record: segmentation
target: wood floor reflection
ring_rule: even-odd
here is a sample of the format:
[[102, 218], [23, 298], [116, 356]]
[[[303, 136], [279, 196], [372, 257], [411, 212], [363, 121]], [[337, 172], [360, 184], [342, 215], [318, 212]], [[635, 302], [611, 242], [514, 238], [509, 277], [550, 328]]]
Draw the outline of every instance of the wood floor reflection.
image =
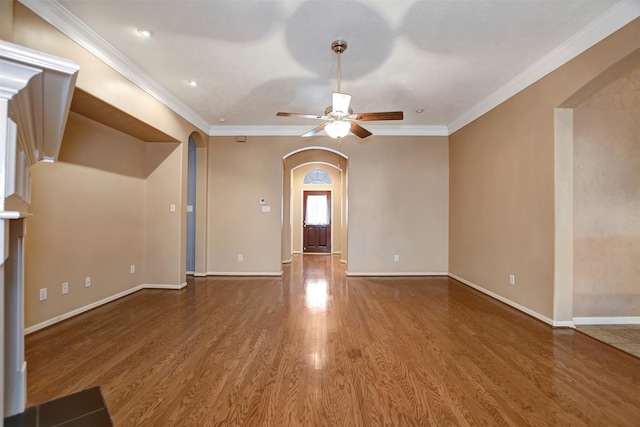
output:
[[571, 330], [554, 330], [546, 325], [446, 277], [430, 278], [345, 278], [343, 265], [332, 256], [297, 256], [281, 278], [197, 278], [181, 291], [144, 290], [26, 337], [29, 406], [99, 385], [116, 426], [270, 425], [274, 426], [481, 425], [616, 425], [639, 426], [640, 417], [640, 360]]

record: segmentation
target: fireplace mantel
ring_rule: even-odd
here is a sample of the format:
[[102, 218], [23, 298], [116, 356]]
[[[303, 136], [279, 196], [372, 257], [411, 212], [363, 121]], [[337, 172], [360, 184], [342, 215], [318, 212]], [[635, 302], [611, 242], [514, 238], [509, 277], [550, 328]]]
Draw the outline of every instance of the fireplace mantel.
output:
[[2, 289], [0, 296], [0, 341], [3, 345], [0, 354], [0, 377], [2, 381], [0, 392], [0, 419], [24, 411], [26, 400], [26, 363], [24, 359], [24, 251], [23, 240], [26, 230], [24, 218], [30, 216], [29, 209], [31, 197], [31, 178], [30, 169], [37, 161], [52, 162], [57, 159], [68, 114], [79, 66], [70, 61], [0, 40], [0, 285]]

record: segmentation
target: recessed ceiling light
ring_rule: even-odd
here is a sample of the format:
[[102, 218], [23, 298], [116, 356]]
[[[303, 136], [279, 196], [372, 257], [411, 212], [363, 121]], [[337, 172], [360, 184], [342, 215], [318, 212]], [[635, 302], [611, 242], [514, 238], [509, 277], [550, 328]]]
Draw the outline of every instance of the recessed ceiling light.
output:
[[218, 121], [221, 123], [224, 123], [225, 121], [225, 119], [224, 118], [220, 118]]
[[150, 29], [138, 29], [138, 33], [142, 36], [146, 38], [149, 38], [153, 36], [154, 35], [154, 31]]
[[417, 113], [423, 113], [424, 111], [424, 109], [423, 108], [419, 108], [414, 111]]
[[188, 83], [191, 87], [196, 87], [197, 85], [197, 81], [193, 80], [189, 80]]

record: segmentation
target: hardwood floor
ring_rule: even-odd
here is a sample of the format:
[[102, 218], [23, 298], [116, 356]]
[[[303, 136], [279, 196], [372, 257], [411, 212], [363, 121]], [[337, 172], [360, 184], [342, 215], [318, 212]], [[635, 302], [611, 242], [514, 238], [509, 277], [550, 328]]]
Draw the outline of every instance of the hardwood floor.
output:
[[26, 337], [29, 406], [99, 385], [116, 426], [193, 426], [226, 425], [320, 426], [432, 425], [437, 426], [491, 425], [640, 426], [640, 360], [572, 330], [552, 328], [449, 278], [344, 278], [344, 268], [334, 256], [298, 256], [282, 278], [196, 278], [182, 291], [144, 290]]

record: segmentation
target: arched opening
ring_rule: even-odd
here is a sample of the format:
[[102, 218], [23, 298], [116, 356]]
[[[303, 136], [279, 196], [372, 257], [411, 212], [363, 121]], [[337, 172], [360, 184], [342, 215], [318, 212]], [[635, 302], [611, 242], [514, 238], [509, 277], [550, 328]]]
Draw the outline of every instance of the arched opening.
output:
[[200, 133], [194, 132], [189, 136], [187, 154], [186, 213], [186, 272], [195, 276], [206, 276], [206, 232], [207, 205], [206, 201], [208, 168], [207, 163], [208, 150], [206, 142]]
[[193, 274], [195, 270], [195, 217], [196, 195], [196, 176], [197, 166], [196, 159], [197, 157], [196, 146], [192, 136], [190, 136], [188, 142], [188, 157], [187, 180], [187, 203], [186, 212], [187, 220], [186, 249], [186, 268], [187, 274]]
[[[302, 215], [303, 192], [305, 188], [310, 189], [331, 191], [331, 215], [333, 219], [331, 249], [331, 253], [340, 255], [342, 263], [347, 261], [348, 223], [348, 157], [342, 153], [323, 147], [308, 147], [289, 153], [283, 157], [283, 184], [282, 255], [283, 263], [291, 262], [293, 254], [303, 252], [303, 237], [302, 233], [303, 223]], [[305, 176], [315, 170], [320, 170], [331, 178], [330, 185], [326, 182], [318, 184], [304, 182]], [[323, 173], [316, 173], [316, 178]]]
[[625, 89], [639, 78], [638, 52], [616, 63], [579, 90], [555, 110], [555, 188], [556, 218], [555, 235], [554, 326], [637, 323], [637, 295], [629, 278], [638, 276], [637, 257], [638, 249], [637, 188], [628, 184], [638, 180], [639, 172], [637, 166], [640, 153], [634, 139], [637, 134], [637, 105], [633, 103], [633, 93]]

